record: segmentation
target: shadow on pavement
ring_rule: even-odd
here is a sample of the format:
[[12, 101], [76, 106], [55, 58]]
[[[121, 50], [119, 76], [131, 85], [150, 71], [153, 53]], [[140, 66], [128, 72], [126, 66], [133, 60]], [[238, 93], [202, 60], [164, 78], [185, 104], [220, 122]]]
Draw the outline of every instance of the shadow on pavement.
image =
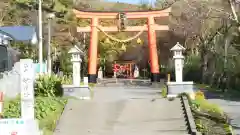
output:
[[240, 91], [236, 90], [228, 90], [224, 92], [221, 90], [217, 90], [212, 88], [202, 87], [204, 88], [199, 87], [195, 89], [198, 90], [196, 89], [201, 90], [203, 92], [204, 92], [205, 97], [208, 99], [221, 99], [229, 101], [240, 101]]

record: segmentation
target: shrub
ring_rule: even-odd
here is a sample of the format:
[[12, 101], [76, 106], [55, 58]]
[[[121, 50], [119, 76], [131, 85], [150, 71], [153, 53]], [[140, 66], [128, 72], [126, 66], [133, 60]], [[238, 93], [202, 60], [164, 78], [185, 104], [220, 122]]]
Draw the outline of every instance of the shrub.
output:
[[65, 74], [62, 78], [61, 76], [61, 83], [64, 84], [68, 85], [72, 84], [72, 80], [71, 76], [66, 76]]
[[199, 90], [200, 91], [195, 92], [195, 98], [198, 99], [205, 99], [205, 96], [203, 92]]
[[8, 100], [4, 101], [4, 108], [3, 117], [6, 118], [20, 118], [21, 114], [21, 101], [19, 97], [16, 98], [12, 100]]
[[39, 79], [38, 77], [35, 83], [35, 96], [48, 97], [58, 97], [63, 95], [63, 90], [61, 82], [61, 79], [55, 75], [50, 75], [52, 76], [45, 75], [47, 76], [39, 76]]
[[205, 113], [206, 113], [220, 117], [222, 117], [224, 114], [223, 110], [222, 110], [218, 105], [214, 104], [211, 103], [207, 101], [209, 100], [206, 100], [203, 92], [200, 91], [196, 92], [196, 95], [195, 100], [192, 101], [192, 105], [195, 105], [196, 108], [199, 108], [197, 109]]

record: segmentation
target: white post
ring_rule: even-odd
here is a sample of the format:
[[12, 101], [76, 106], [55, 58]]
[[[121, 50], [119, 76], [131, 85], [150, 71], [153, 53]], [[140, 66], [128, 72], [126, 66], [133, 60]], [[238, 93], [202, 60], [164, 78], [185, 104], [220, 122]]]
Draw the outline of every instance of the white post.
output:
[[175, 58], [175, 70], [176, 82], [182, 82], [183, 78], [183, 70], [182, 59], [180, 58]]
[[21, 59], [20, 62], [20, 77], [21, 83], [20, 81], [21, 95], [21, 115], [23, 119], [33, 119], [35, 118], [34, 113], [34, 69], [33, 60], [29, 59]]
[[48, 41], [47, 56], [47, 71], [50, 76], [51, 74], [52, 69], [51, 62], [51, 19], [48, 19], [49, 23], [48, 21]]
[[88, 77], [84, 77], [84, 81], [83, 79], [84, 83], [84, 86], [88, 86]]
[[103, 77], [103, 72], [101, 66], [98, 70], [98, 79], [102, 79]]
[[42, 34], [42, 0], [38, 0], [39, 8], [38, 6], [39, 10], [38, 8], [38, 13], [39, 21], [38, 19], [39, 23], [39, 62], [38, 60], [40, 67], [40, 75], [42, 74], [43, 70], [43, 43], [42, 39], [43, 41]]
[[81, 62], [79, 61], [72, 61], [73, 63], [73, 85], [76, 86], [80, 86], [81, 78], [80, 72], [81, 68]]

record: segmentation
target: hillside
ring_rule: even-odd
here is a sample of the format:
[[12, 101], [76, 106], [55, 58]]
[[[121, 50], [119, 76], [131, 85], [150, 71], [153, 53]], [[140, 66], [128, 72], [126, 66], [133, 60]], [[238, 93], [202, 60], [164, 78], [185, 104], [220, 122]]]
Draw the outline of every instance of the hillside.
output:
[[[92, 11], [126, 11], [147, 10], [148, 8], [143, 5], [135, 5], [122, 3], [106, 2], [102, 0], [75, 0], [74, 3], [69, 2], [69, 0], [56, 0], [54, 4], [49, 0], [45, 0], [43, 4], [43, 26], [43, 33], [44, 45], [48, 44], [47, 43], [47, 23], [46, 14], [51, 12], [55, 12], [56, 18], [52, 22], [52, 45], [57, 47], [59, 49], [67, 47], [68, 48], [75, 44], [79, 43], [83, 44], [83, 34], [79, 33], [76, 33], [76, 26], [78, 25], [82, 26], [90, 23], [86, 20], [77, 19], [72, 16], [69, 11], [70, 11], [74, 8], [79, 10]], [[5, 17], [2, 21], [3, 25], [31, 25], [38, 26], [37, 9], [38, 5], [31, 0], [12, 0], [8, 1], [0, 1], [0, 5], [5, 5], [6, 9], [1, 13], [12, 14], [12, 17]], [[145, 42], [143, 42], [143, 47], [138, 47], [138, 49], [130, 46], [136, 46], [136, 39], [126, 45], [128, 47], [127, 52], [122, 55], [124, 56], [113, 56], [120, 58], [129, 60], [130, 59], [144, 59], [144, 63], [148, 61], [147, 33], [141, 34], [141, 40]], [[158, 32], [157, 36], [159, 45], [164, 45], [159, 48], [166, 53], [161, 53], [161, 62], [166, 62], [170, 54], [169, 49], [176, 41], [172, 39], [170, 44], [169, 42], [168, 32]], [[121, 34], [114, 33], [110, 33], [116, 35], [120, 38], [125, 39], [137, 34], [137, 32], [133, 33], [119, 33]], [[157, 19], [157, 23], [162, 24], [167, 24], [166, 19], [162, 20]], [[103, 41], [101, 40], [107, 37], [100, 33], [99, 46]], [[103, 22], [100, 22], [106, 25], [112, 25], [112, 21], [107, 20]], [[132, 20], [128, 23], [133, 24], [141, 22], [141, 20]], [[86, 43], [86, 47], [88, 47], [89, 41], [89, 35], [87, 32]], [[139, 56], [139, 50], [145, 53], [143, 55]], [[122, 47], [121, 42], [118, 46]], [[117, 50], [122, 50], [118, 48]], [[112, 48], [110, 47], [108, 50]], [[131, 57], [128, 55], [132, 55]]]
[[[139, 10], [140, 8], [140, 6], [138, 5], [129, 4], [125, 3], [113, 2], [107, 2], [103, 0], [81, 0], [78, 2], [77, 0], [75, 4], [76, 4], [75, 8], [81, 10], [93, 10], [97, 11], [95, 10], [102, 11], [130, 11]], [[84, 5], [86, 6], [81, 6]]]

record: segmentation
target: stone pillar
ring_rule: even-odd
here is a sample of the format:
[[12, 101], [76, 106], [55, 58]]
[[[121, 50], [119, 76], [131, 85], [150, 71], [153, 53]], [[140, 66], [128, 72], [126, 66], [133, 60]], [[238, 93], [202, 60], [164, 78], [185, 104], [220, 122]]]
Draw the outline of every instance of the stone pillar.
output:
[[80, 69], [81, 71], [81, 61], [72, 61], [73, 65], [73, 85], [76, 86], [80, 86], [81, 78]]
[[182, 62], [183, 64], [182, 60], [183, 62], [182, 58], [176, 58], [174, 59], [175, 63], [175, 70], [176, 82], [182, 82], [183, 80], [183, 66]]
[[82, 60], [81, 57], [81, 53], [84, 53], [76, 46], [72, 48], [71, 49], [68, 53], [72, 54], [72, 58], [71, 59], [73, 66], [73, 85], [76, 86], [80, 86], [81, 78], [81, 73], [80, 75], [81, 68], [81, 64]]
[[34, 108], [34, 99], [35, 101], [34, 94], [34, 86], [33, 88], [34, 82], [34, 77], [35, 79], [34, 73], [34, 69], [33, 60], [31, 59], [21, 59], [20, 62], [20, 80], [21, 98], [21, 117], [24, 119], [30, 119], [34, 120], [35, 119]]

